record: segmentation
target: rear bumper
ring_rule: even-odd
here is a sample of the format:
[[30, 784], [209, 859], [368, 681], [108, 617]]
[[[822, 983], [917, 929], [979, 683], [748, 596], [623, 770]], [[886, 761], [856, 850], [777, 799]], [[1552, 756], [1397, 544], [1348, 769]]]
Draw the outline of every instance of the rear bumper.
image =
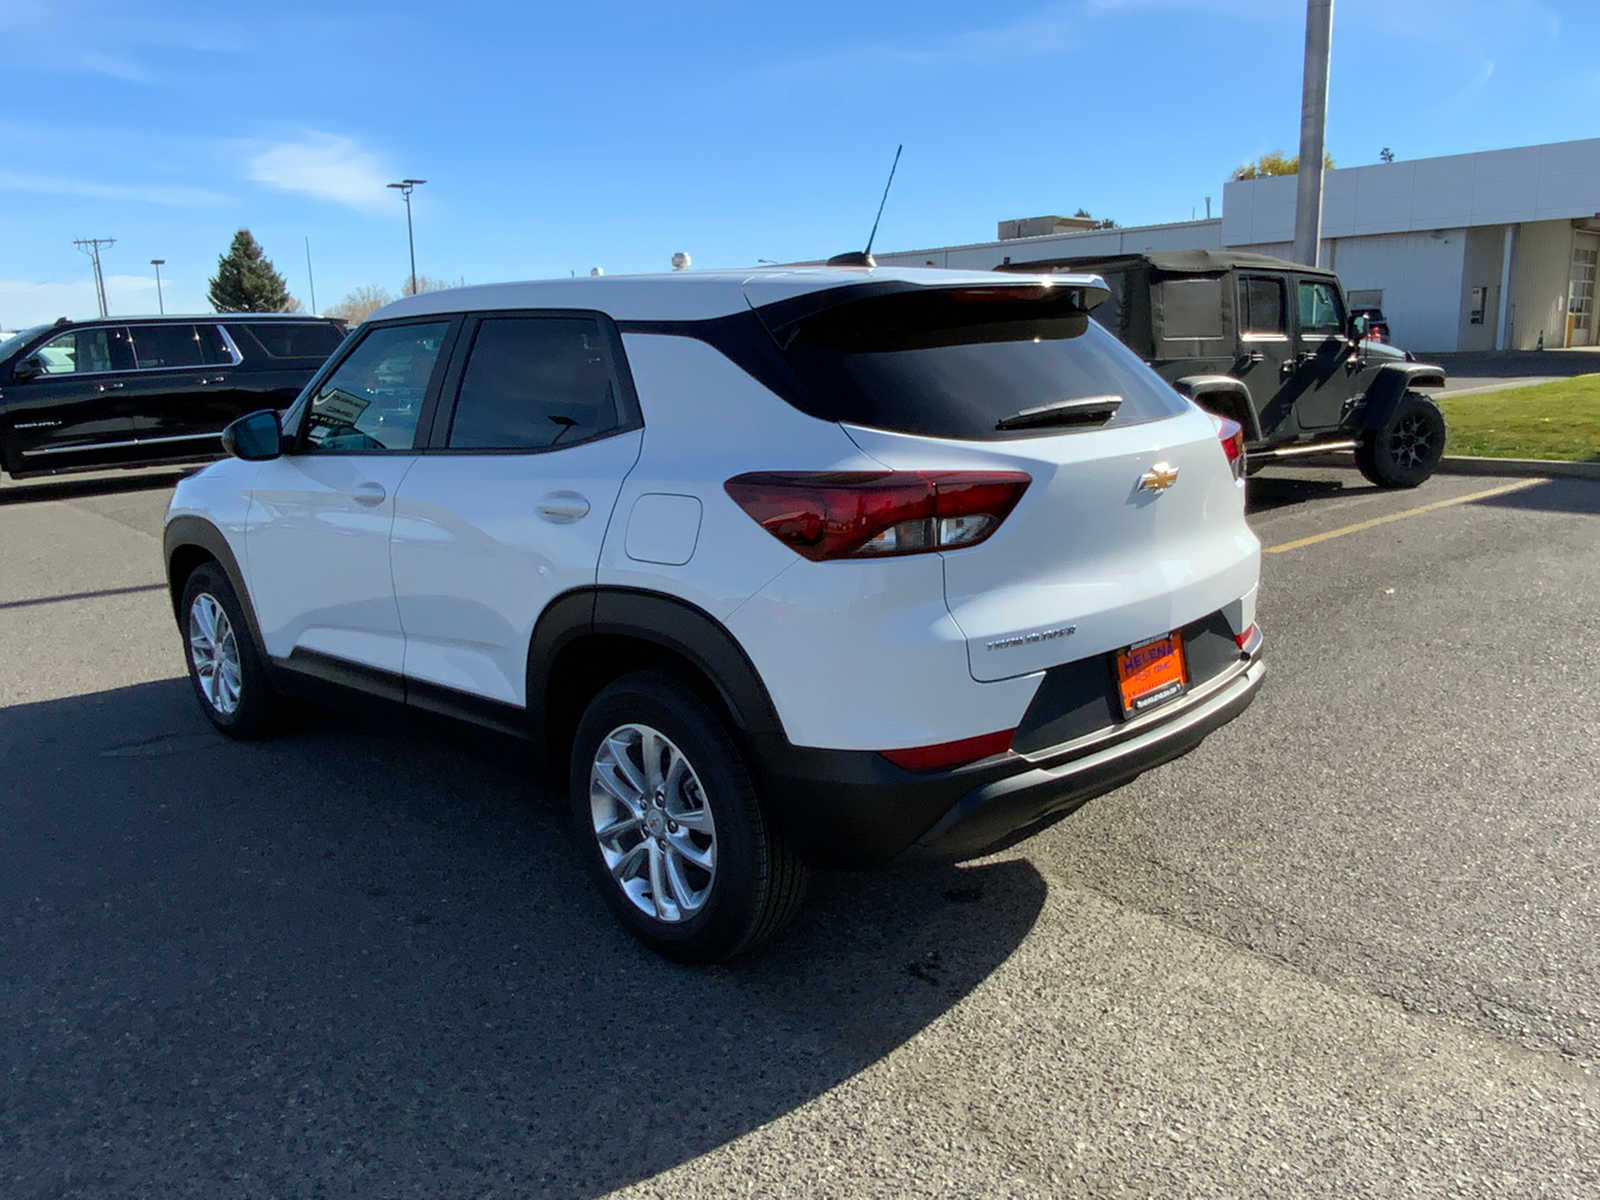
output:
[[1092, 798], [1123, 785], [1145, 771], [1189, 752], [1207, 735], [1239, 715], [1253, 700], [1265, 673], [1258, 655], [1252, 654], [1176, 701], [1128, 722], [1034, 753], [1010, 753], [946, 772], [915, 773], [901, 770], [877, 754], [792, 747], [781, 738], [765, 739], [755, 747], [758, 768], [775, 817], [792, 844], [811, 861], [828, 866], [873, 866], [901, 857], [967, 858], [998, 849], [1033, 834]]

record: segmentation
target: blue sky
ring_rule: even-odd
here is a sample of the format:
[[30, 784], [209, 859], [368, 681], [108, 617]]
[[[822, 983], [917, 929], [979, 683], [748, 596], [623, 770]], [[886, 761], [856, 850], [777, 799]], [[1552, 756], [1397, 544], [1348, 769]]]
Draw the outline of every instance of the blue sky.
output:
[[[320, 307], [367, 283], [397, 291], [407, 272], [403, 204], [383, 184], [410, 174], [430, 180], [414, 196], [418, 272], [467, 282], [665, 269], [678, 249], [706, 267], [823, 256], [863, 242], [895, 144], [906, 148], [877, 242], [885, 250], [989, 239], [998, 219], [1083, 208], [1126, 224], [1189, 219], [1238, 164], [1272, 148], [1296, 151], [1304, 10], [1297, 0], [1069, 0], [1059, 3], [681, 3], [278, 3], [248, 6], [59, 0], [0, 0], [7, 101], [0, 109], [0, 328], [94, 311], [89, 268], [73, 237], [116, 236], [103, 261], [114, 313], [155, 310], [151, 257], [163, 257], [168, 310], [204, 311], [206, 281], [236, 227], [250, 227], [301, 299], [309, 303], [303, 238], [310, 237]], [[1600, 6], [1520, 0], [1337, 0], [1327, 146], [1342, 166], [1373, 162], [1385, 144], [1405, 159], [1592, 136], [1600, 103]]]

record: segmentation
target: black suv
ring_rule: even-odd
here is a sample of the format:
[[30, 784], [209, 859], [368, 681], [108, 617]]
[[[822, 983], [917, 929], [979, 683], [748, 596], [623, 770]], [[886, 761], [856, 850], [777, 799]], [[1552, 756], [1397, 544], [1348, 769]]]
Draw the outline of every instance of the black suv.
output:
[[1351, 314], [1337, 275], [1268, 256], [1241, 252], [1175, 251], [1009, 264], [999, 270], [1087, 272], [1103, 276], [1112, 294], [1091, 314], [1170, 383], [1202, 407], [1238, 422], [1244, 428], [1251, 464], [1324, 450], [1354, 450], [1358, 467], [1370, 481], [1386, 487], [1414, 487], [1432, 474], [1443, 453], [1446, 429], [1439, 407], [1415, 388], [1444, 386], [1443, 368], [1411, 361], [1411, 355], [1367, 338], [1367, 318]]
[[205, 316], [104, 318], [34, 327], [0, 343], [0, 467], [15, 477], [97, 468], [141, 466], [213, 458], [223, 453], [219, 434], [234, 418], [257, 409], [286, 407], [344, 338], [344, 324], [331, 319], [281, 314], [222, 314]]

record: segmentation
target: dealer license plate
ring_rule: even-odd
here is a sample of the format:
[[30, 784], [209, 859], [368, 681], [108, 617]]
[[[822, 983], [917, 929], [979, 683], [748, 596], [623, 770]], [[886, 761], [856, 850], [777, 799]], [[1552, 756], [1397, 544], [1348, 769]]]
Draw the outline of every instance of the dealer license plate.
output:
[[1189, 681], [1181, 634], [1173, 633], [1135, 645], [1116, 653], [1117, 675], [1125, 716], [1140, 713], [1182, 694], [1186, 690]]

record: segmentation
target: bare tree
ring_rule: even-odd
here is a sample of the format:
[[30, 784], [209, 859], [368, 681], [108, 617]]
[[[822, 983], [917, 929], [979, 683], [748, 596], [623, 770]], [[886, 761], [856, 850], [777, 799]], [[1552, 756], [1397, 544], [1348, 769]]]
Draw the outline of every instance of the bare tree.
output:
[[356, 287], [337, 304], [328, 308], [324, 315], [341, 320], [352, 326], [359, 324], [378, 309], [392, 302], [393, 296], [380, 285], [370, 284]]
[[465, 282], [463, 276], [454, 281], [433, 278], [425, 275], [417, 275], [415, 291], [413, 291], [411, 278], [407, 277], [402, 283], [401, 288], [402, 296], [425, 293], [463, 286]]
[[284, 302], [279, 311], [286, 313], [299, 313], [304, 312], [304, 304], [291, 294], [286, 296]]

